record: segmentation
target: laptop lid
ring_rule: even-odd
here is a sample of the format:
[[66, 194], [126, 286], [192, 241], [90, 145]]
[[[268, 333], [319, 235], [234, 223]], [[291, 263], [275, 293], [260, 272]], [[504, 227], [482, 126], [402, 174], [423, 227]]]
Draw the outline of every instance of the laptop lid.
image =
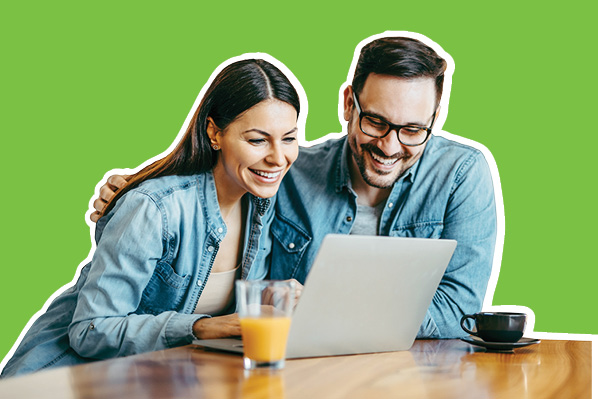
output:
[[[307, 278], [301, 297], [294, 312], [287, 347], [287, 358], [294, 358], [408, 350], [412, 345], [439, 283], [456, 247], [456, 241], [451, 240], [375, 236], [343, 235], [327, 235], [323, 241]], [[235, 352], [243, 352], [238, 340], [221, 339], [194, 341], [197, 345]]]
[[343, 235], [327, 235], [324, 240], [305, 283], [302, 296], [294, 312], [287, 349], [287, 358], [336, 355], [406, 350], [411, 347], [438, 285], [456, 247], [456, 241], [398, 237]]

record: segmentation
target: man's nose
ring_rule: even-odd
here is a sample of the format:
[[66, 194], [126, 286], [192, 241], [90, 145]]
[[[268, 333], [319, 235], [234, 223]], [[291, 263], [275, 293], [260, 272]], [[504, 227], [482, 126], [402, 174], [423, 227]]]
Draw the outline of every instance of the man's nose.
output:
[[396, 130], [392, 129], [386, 136], [378, 140], [377, 146], [381, 150], [388, 156], [395, 154], [402, 151], [401, 143], [398, 139], [398, 134]]

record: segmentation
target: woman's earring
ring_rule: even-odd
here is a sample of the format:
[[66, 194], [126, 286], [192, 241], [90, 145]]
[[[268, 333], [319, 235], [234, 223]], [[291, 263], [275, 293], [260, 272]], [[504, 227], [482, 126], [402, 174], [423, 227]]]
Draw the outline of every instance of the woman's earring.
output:
[[220, 149], [220, 146], [216, 144], [214, 144], [213, 143], [212, 148], [217, 151]]

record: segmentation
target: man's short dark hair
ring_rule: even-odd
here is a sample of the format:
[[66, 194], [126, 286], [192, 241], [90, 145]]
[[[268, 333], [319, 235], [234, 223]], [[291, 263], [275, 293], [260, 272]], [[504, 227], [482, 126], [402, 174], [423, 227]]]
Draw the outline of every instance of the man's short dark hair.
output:
[[405, 37], [387, 37], [372, 41], [362, 48], [356, 67], [352, 84], [354, 92], [359, 95], [365, 84], [367, 77], [372, 73], [393, 76], [401, 78], [419, 78], [423, 77], [435, 79], [436, 85], [437, 105], [442, 95], [444, 76], [447, 65], [446, 61], [431, 48], [418, 40]]

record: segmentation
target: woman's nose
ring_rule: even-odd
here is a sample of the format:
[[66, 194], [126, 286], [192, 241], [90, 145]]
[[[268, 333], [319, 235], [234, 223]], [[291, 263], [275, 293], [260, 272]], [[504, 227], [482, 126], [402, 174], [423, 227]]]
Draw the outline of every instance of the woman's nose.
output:
[[266, 159], [266, 161], [272, 164], [277, 166], [281, 166], [284, 165], [285, 161], [285, 156], [283, 151], [280, 145], [276, 144], [272, 146], [270, 153]]

